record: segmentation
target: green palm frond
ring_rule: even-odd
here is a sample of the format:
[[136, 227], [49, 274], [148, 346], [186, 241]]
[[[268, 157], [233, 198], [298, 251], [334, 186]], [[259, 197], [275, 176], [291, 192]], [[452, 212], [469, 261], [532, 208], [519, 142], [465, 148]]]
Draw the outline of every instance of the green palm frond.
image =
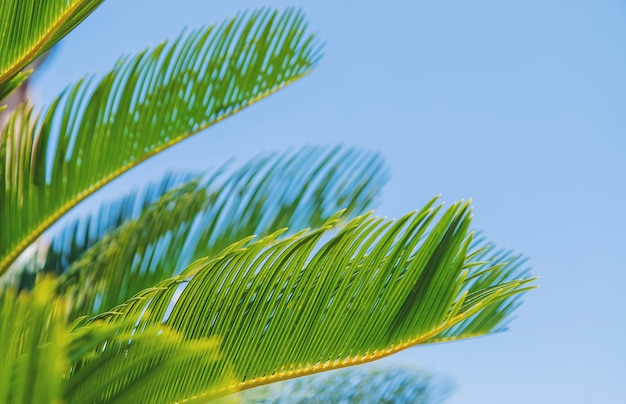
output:
[[168, 173], [158, 180], [150, 183], [138, 191], [132, 191], [112, 201], [104, 202], [96, 213], [78, 219], [70, 223], [52, 235], [49, 249], [41, 271], [62, 274], [81, 256], [92, 246], [103, 238], [107, 234], [115, 230], [128, 221], [138, 218], [142, 211], [168, 193], [195, 179], [199, 179], [200, 175], [188, 173]]
[[62, 394], [62, 376], [69, 368], [68, 352], [71, 340], [65, 318], [63, 300], [54, 297], [54, 284], [47, 280], [39, 283], [33, 292], [18, 294], [12, 290], [3, 291], [0, 295], [0, 345], [2, 349], [2, 364], [0, 368], [0, 403], [57, 403]]
[[[119, 327], [98, 323], [76, 329], [67, 324], [65, 310], [68, 302], [55, 294], [56, 283], [49, 278], [44, 278], [30, 291], [17, 294], [13, 289], [7, 289], [0, 293], [0, 341], [3, 345], [3, 363], [0, 367], [0, 401], [4, 403], [55, 403], [60, 402], [79, 403], [126, 402], [172, 402], [199, 394], [222, 395], [232, 392], [229, 388], [235, 380], [219, 353], [219, 340], [212, 338], [188, 340], [172, 330], [162, 326], [144, 328], [140, 333], [119, 331]], [[209, 379], [201, 370], [217, 364], [225, 368], [225, 373]]]
[[[470, 230], [470, 209], [468, 203], [456, 203], [441, 214], [435, 198], [422, 209], [393, 221], [364, 215], [353, 219], [328, 241], [322, 242], [323, 236], [336, 225], [337, 216], [320, 229], [279, 240], [280, 231], [247, 246], [244, 242], [230, 246], [216, 257], [197, 260], [179, 275], [141, 292], [125, 303], [93, 319], [137, 324], [136, 329], [157, 324], [164, 324], [192, 339], [217, 336], [222, 340], [221, 351], [231, 364], [238, 379], [237, 389], [245, 389], [277, 381], [375, 360], [414, 345], [431, 342], [445, 331], [489, 308], [507, 301], [526, 290], [531, 279], [515, 277], [491, 284], [481, 283], [481, 289], [467, 295], [463, 290], [467, 269], [474, 267], [469, 249], [473, 234]], [[506, 266], [501, 261], [490, 262], [491, 272], [500, 273]], [[205, 371], [217, 375], [222, 371], [218, 366]]]
[[[63, 399], [68, 403], [172, 403], [191, 398], [196, 395], [209, 395], [205, 400], [225, 395], [234, 392], [232, 388], [234, 376], [227, 371], [228, 364], [224, 362], [219, 352], [219, 341], [214, 338], [203, 338], [192, 340], [186, 340], [179, 334], [165, 327], [151, 327], [139, 333], [132, 332], [110, 335], [111, 328], [94, 323], [90, 328], [76, 330], [71, 336], [81, 344], [73, 344], [78, 349], [71, 354], [79, 359], [73, 362], [70, 370], [64, 379]], [[203, 370], [217, 365], [224, 366], [225, 370], [221, 375], [207, 375]], [[86, 351], [85, 345], [93, 348]]]
[[[499, 249], [487, 241], [485, 237], [479, 236], [473, 243], [471, 249], [475, 251], [471, 258], [473, 263], [463, 275], [464, 279], [462, 286], [461, 293], [464, 297], [464, 305], [469, 305], [481, 299], [484, 293], [489, 293], [491, 285], [502, 283], [518, 277], [528, 277], [531, 271], [526, 265], [526, 258], [510, 250]], [[520, 293], [512, 293], [512, 296], [482, 310], [435, 337], [431, 342], [453, 341], [457, 339], [483, 335], [490, 332], [500, 332], [506, 330], [506, 326], [511, 318], [511, 314], [520, 304]], [[493, 263], [502, 263], [494, 266]]]
[[242, 393], [242, 401], [246, 403], [271, 404], [289, 403], [294, 404], [335, 403], [385, 404], [431, 404], [442, 403], [452, 393], [452, 384], [443, 378], [435, 376], [427, 372], [407, 366], [395, 366], [382, 367], [359, 367], [322, 373], [247, 390]]
[[166, 193], [190, 181], [194, 178], [200, 178], [198, 174], [186, 173], [168, 173], [158, 180], [147, 184], [140, 191], [133, 191], [112, 201], [104, 202], [96, 214], [81, 217], [57, 229], [53, 229], [31, 248], [35, 251], [30, 254], [31, 258], [24, 263], [14, 262], [2, 279], [3, 285], [15, 287], [19, 290], [32, 288], [41, 273], [47, 273], [62, 274], [92, 246], [106, 235], [130, 220], [137, 218], [142, 210], [156, 201]]
[[[27, 71], [23, 72], [17, 74], [9, 80], [2, 86], [0, 86], [0, 101], [5, 99], [31, 75], [33, 71], [28, 69]], [[8, 106], [5, 104], [0, 106], [0, 112]]]
[[170, 44], [164, 43], [121, 61], [100, 81], [84, 80], [66, 90], [44, 113], [37, 114], [28, 106], [16, 110], [0, 137], [0, 223], [0, 274], [4, 273], [12, 261], [46, 229], [70, 209], [105, 184], [148, 158], [229, 116], [307, 74], [315, 64], [319, 52], [312, 35], [307, 34], [303, 14], [293, 9], [281, 12], [264, 9], [248, 15], [241, 15], [219, 25], [184, 33]]
[[298, 230], [322, 226], [338, 209], [346, 209], [345, 218], [362, 213], [369, 208], [386, 179], [386, 171], [379, 156], [354, 149], [345, 150], [308, 147], [294, 153], [258, 157], [226, 177], [223, 173], [227, 168], [220, 169], [203, 183], [193, 181], [167, 194], [155, 203], [148, 206], [139, 218], [122, 226], [89, 249], [60, 279], [63, 294], [73, 296], [74, 301], [72, 318], [81, 315], [92, 315], [110, 308], [127, 300], [141, 290], [178, 273], [193, 260], [207, 256], [213, 256], [229, 245], [251, 235], [264, 236], [275, 230], [286, 227]]
[[101, 0], [0, 0], [0, 102], [25, 78], [22, 70], [61, 39], [82, 21], [104, 1]]

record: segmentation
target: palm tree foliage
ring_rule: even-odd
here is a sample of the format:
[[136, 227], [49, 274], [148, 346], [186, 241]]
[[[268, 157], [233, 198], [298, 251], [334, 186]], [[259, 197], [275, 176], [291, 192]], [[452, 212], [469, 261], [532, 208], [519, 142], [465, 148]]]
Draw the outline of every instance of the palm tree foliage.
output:
[[[268, 383], [375, 360], [414, 345], [472, 337], [503, 330], [522, 293], [533, 287], [521, 257], [496, 249], [472, 233], [470, 203], [458, 202], [445, 209], [436, 197], [420, 209], [393, 221], [367, 213], [387, 175], [379, 156], [351, 149], [306, 148], [294, 153], [260, 156], [237, 170], [224, 166], [207, 175], [174, 175], [101, 208], [99, 212], [54, 233], [43, 266], [29, 273], [15, 258], [82, 200], [141, 162], [306, 75], [316, 65], [320, 50], [300, 11], [262, 9], [216, 25], [184, 32], [176, 39], [123, 58], [101, 78], [86, 78], [70, 86], [45, 109], [23, 104], [11, 116], [0, 137], [0, 275], [15, 269], [20, 281], [4, 277], [6, 286], [0, 293], [0, 337], [5, 365], [0, 371], [0, 402], [168, 402], [205, 400]], [[60, 39], [102, 2], [92, 1], [0, 0], [0, 97], [5, 98], [28, 74], [24, 67]]]
[[5, 291], [0, 300], [0, 340], [3, 344], [3, 365], [1, 370], [0, 399], [4, 402], [47, 403], [62, 401], [72, 403], [116, 402], [140, 402], [171, 401], [199, 390], [204, 391], [208, 385], [223, 394], [231, 383], [231, 374], [226, 372], [209, 384], [197, 369], [211, 366], [220, 361], [219, 341], [215, 339], [184, 340], [180, 335], [164, 327], [146, 329], [140, 334], [120, 333], [118, 328], [101, 325], [76, 329], [66, 321], [64, 310], [67, 303], [64, 298], [54, 294], [55, 282], [45, 278], [34, 287], [33, 293], [23, 292], [17, 296], [12, 290]]
[[136, 220], [128, 221], [114, 231], [108, 232], [84, 254], [70, 265], [68, 271], [60, 277], [60, 288], [77, 299], [73, 309], [74, 316], [99, 313], [125, 301], [140, 291], [183, 270], [191, 261], [207, 256], [214, 256], [228, 246], [252, 234], [267, 234], [273, 230], [283, 228], [301, 229], [308, 226], [321, 227], [340, 207], [345, 207], [347, 217], [368, 208], [385, 178], [381, 160], [377, 155], [350, 150], [311, 148], [305, 148], [294, 154], [289, 152], [278, 156], [261, 156], [226, 177], [222, 168], [203, 181], [194, 179], [173, 190], [145, 208]]
[[[468, 203], [455, 203], [436, 220], [442, 205], [433, 200], [422, 209], [394, 221], [364, 215], [351, 220], [333, 237], [324, 244], [320, 239], [337, 223], [337, 216], [315, 231], [298, 233], [279, 242], [277, 232], [246, 246], [244, 241], [233, 245], [213, 258], [204, 258], [193, 263], [180, 274], [141, 292], [123, 304], [93, 319], [125, 323], [132, 329], [164, 324], [191, 338], [222, 337], [221, 350], [239, 377], [238, 389], [244, 389], [274, 381], [375, 360], [414, 345], [438, 340], [481, 335], [497, 327], [510, 308], [499, 304], [527, 289], [527, 282], [504, 277], [497, 283], [475, 288], [473, 280], [489, 277], [491, 272], [508, 273], [508, 264], [483, 269], [484, 263], [472, 261], [470, 222]], [[489, 320], [480, 317], [481, 308], [501, 307]], [[450, 336], [449, 329], [469, 321]], [[479, 317], [482, 327], [470, 326]], [[222, 369], [214, 368], [216, 377], [222, 373]]]
[[33, 246], [29, 247], [36, 251], [28, 256], [27, 264], [13, 263], [2, 280], [10, 280], [9, 284], [17, 285], [20, 289], [33, 287], [39, 272], [61, 274], [65, 272], [73, 262], [83, 255], [83, 253], [106, 235], [126, 222], [135, 218], [145, 209], [165, 194], [179, 187], [195, 178], [199, 178], [199, 174], [189, 173], [175, 173], [169, 172], [157, 181], [152, 181], [138, 191], [134, 191], [110, 201], [103, 203], [97, 213], [74, 219], [70, 223], [54, 225], [61, 228], [49, 230], [54, 235], [45, 235]]
[[134, 191], [110, 201], [103, 203], [95, 214], [77, 218], [57, 231], [52, 238], [54, 244], [50, 245], [46, 253], [46, 259], [41, 268], [41, 272], [55, 272], [61, 274], [65, 272], [73, 262], [79, 258], [83, 253], [106, 235], [123, 224], [138, 217], [141, 213], [165, 194], [199, 177], [196, 173], [167, 173], [161, 179], [151, 182], [139, 191]]

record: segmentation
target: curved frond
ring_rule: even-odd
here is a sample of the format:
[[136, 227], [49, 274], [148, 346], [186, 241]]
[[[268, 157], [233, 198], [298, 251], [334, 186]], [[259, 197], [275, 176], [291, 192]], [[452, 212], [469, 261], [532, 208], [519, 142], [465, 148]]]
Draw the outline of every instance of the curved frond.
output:
[[79, 202], [116, 177], [150, 157], [229, 116], [303, 76], [311, 70], [318, 56], [312, 35], [307, 34], [303, 14], [293, 8], [281, 13], [264, 9], [248, 15], [241, 15], [219, 25], [184, 33], [170, 44], [164, 43], [121, 61], [100, 81], [84, 80], [69, 88], [43, 114], [36, 114], [29, 106], [16, 111], [0, 136], [0, 236], [0, 274], [4, 273], [11, 262], [48, 227]]
[[[517, 278], [530, 276], [530, 268], [526, 266], [526, 258], [510, 250], [500, 249], [487, 241], [485, 237], [481, 236], [472, 242], [471, 250], [475, 252], [471, 256], [471, 263], [462, 275], [463, 281], [459, 292], [458, 307], [459, 311], [483, 298], [483, 294], [491, 292], [490, 287], [495, 284], [500, 284], [513, 281]], [[520, 304], [521, 292], [534, 288], [534, 286], [525, 286], [512, 293], [510, 297], [483, 309], [433, 338], [430, 342], [441, 342], [454, 340], [505, 331], [512, 314]]]
[[344, 150], [306, 147], [295, 153], [258, 157], [229, 175], [225, 175], [226, 168], [222, 168], [203, 182], [193, 181], [165, 195], [158, 201], [148, 206], [138, 218], [125, 224], [89, 249], [61, 278], [62, 294], [72, 296], [74, 301], [72, 317], [99, 313], [125, 301], [141, 290], [177, 274], [193, 260], [207, 256], [213, 256], [229, 245], [252, 235], [264, 236], [280, 228], [287, 227], [298, 230], [322, 226], [338, 209], [346, 209], [346, 218], [362, 213], [369, 208], [386, 179], [386, 171], [378, 155], [351, 149]]
[[[155, 324], [164, 324], [192, 339], [219, 336], [223, 355], [230, 362], [239, 381], [236, 389], [245, 389], [281, 380], [371, 361], [415, 345], [430, 342], [447, 330], [491, 307], [507, 301], [525, 290], [531, 279], [522, 278], [492, 283], [481, 282], [471, 296], [463, 292], [467, 268], [474, 266], [472, 262], [469, 203], [455, 203], [439, 216], [440, 207], [434, 199], [422, 209], [395, 220], [380, 219], [366, 215], [353, 219], [325, 243], [322, 238], [336, 223], [336, 216], [320, 229], [278, 240], [279, 232], [246, 246], [233, 245], [215, 257], [197, 260], [179, 275], [143, 291], [125, 303], [93, 319], [136, 324], [139, 328]], [[502, 262], [490, 262], [491, 271], [498, 273], [503, 269]], [[220, 367], [207, 369], [207, 373], [221, 374]]]
[[60, 40], [98, 7], [105, 0], [1, 0], [0, 6], [0, 102], [15, 88], [24, 68]]

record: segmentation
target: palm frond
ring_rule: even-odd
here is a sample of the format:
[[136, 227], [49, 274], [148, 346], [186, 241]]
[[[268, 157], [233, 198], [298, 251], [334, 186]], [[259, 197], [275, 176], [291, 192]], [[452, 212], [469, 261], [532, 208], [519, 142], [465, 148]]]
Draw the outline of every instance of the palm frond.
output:
[[166, 193], [179, 187], [195, 178], [200, 179], [199, 174], [185, 173], [166, 173], [163, 178], [148, 184], [138, 191], [133, 191], [114, 200], [104, 202], [97, 213], [81, 217], [63, 226], [59, 229], [52, 229], [28, 249], [34, 248], [34, 252], [30, 255], [31, 259], [21, 263], [19, 259], [13, 263], [2, 279], [2, 285], [15, 287], [19, 290], [32, 288], [41, 273], [52, 273], [58, 275], [62, 274], [92, 246], [106, 235], [127, 222], [138, 217], [143, 209], [155, 202]]
[[44, 273], [51, 272], [59, 274], [65, 273], [70, 266], [92, 246], [100, 240], [107, 234], [115, 230], [128, 221], [138, 218], [143, 210], [157, 201], [167, 193], [184, 185], [200, 178], [199, 174], [185, 173], [167, 173], [160, 179], [150, 183], [138, 191], [133, 191], [111, 202], [104, 202], [96, 213], [78, 219], [65, 226], [51, 237], [52, 241], [45, 261], [41, 269]]
[[[239, 382], [236, 389], [245, 389], [281, 380], [371, 361], [415, 345], [430, 342], [445, 331], [486, 309], [507, 301], [524, 291], [531, 279], [521, 278], [488, 284], [484, 282], [470, 296], [463, 291], [466, 269], [472, 267], [471, 256], [470, 208], [468, 203], [457, 202], [441, 214], [435, 198], [422, 209], [395, 220], [385, 220], [365, 215], [353, 219], [328, 241], [322, 243], [322, 237], [336, 225], [336, 216], [319, 229], [277, 241], [280, 231], [249, 245], [234, 244], [215, 257], [197, 260], [179, 275], [141, 292], [125, 303], [93, 319], [124, 323], [130, 321], [139, 328], [156, 324], [164, 324], [192, 339], [219, 336], [223, 355], [232, 365]], [[490, 262], [492, 272], [499, 273], [503, 267], [501, 262]], [[223, 371], [218, 367], [205, 370], [216, 375]]]
[[17, 293], [14, 289], [7, 289], [0, 293], [0, 341], [3, 345], [3, 363], [0, 369], [0, 400], [4, 403], [53, 403], [57, 402], [80, 403], [124, 402], [172, 402], [199, 394], [222, 395], [230, 393], [234, 378], [226, 371], [228, 364], [222, 363], [225, 373], [209, 379], [201, 370], [222, 361], [219, 352], [219, 341], [214, 338], [186, 340], [179, 334], [163, 326], [145, 328], [139, 333], [119, 331], [119, 327], [98, 323], [77, 329], [66, 323], [66, 299], [55, 295], [56, 282], [47, 277], [38, 282], [33, 291]]
[[383, 367], [359, 367], [348, 369], [341, 369], [334, 371], [281, 382], [244, 391], [241, 395], [244, 403], [271, 404], [289, 403], [294, 404], [304, 404], [314, 402], [377, 404], [432, 404], [441, 403], [448, 398], [452, 391], [452, 384], [443, 378], [412, 367], [398, 365]]
[[0, 369], [0, 403], [48, 403], [57, 402], [62, 394], [62, 375], [69, 370], [70, 365], [67, 356], [71, 339], [65, 319], [63, 300], [54, 297], [54, 285], [49, 279], [39, 283], [32, 293], [17, 294], [14, 290], [3, 291], [0, 295], [0, 346], [2, 346], [2, 365]]
[[[28, 70], [17, 74], [9, 80], [2, 86], [0, 86], [0, 101], [5, 99], [18, 87], [27, 80], [30, 75], [32, 74], [32, 70]], [[8, 105], [4, 104], [0, 106], [0, 113]]]
[[[110, 335], [112, 328], [98, 324], [94, 324], [89, 327], [75, 331], [71, 337], [81, 342], [73, 345], [81, 352], [71, 352], [77, 358], [64, 380], [63, 391], [63, 399], [69, 403], [107, 403], [111, 402], [130, 403], [171, 403], [192, 398], [201, 393], [206, 400], [232, 393], [232, 374], [227, 371], [227, 367], [219, 353], [219, 341], [214, 338], [204, 338], [192, 340], [186, 340], [179, 334], [165, 327], [151, 327], [139, 333], [132, 332]], [[220, 362], [226, 370], [220, 375], [209, 377], [203, 370]], [[85, 350], [85, 338], [89, 343], [91, 350]], [[209, 397], [204, 397], [208, 391]]]
[[[519, 277], [530, 277], [530, 268], [526, 265], [527, 259], [521, 255], [505, 249], [499, 249], [481, 235], [473, 241], [471, 249], [475, 252], [472, 256], [472, 263], [462, 275], [464, 279], [460, 292], [464, 299], [458, 309], [462, 310], [464, 306], [471, 305], [483, 298], [484, 294], [491, 293], [491, 285], [510, 282]], [[441, 342], [505, 331], [512, 314], [520, 304], [521, 293], [513, 293], [510, 297], [488, 307], [460, 322], [452, 328], [445, 330], [440, 334], [432, 339], [431, 342]], [[535, 286], [526, 286], [516, 291], [530, 290]]]
[[0, 102], [19, 84], [24, 74], [22, 70], [62, 38], [81, 22], [103, 2], [103, 0], [1, 0], [0, 8]]
[[379, 155], [352, 149], [306, 147], [295, 153], [258, 157], [226, 177], [225, 166], [203, 182], [193, 181], [167, 194], [146, 208], [139, 218], [122, 226], [91, 247], [61, 278], [62, 294], [73, 296], [74, 301], [72, 318], [81, 315], [92, 315], [110, 308], [127, 300], [141, 290], [178, 273], [194, 260], [206, 256], [213, 256], [229, 245], [251, 235], [264, 236], [275, 230], [286, 227], [298, 230], [323, 225], [338, 209], [346, 209], [345, 218], [362, 213], [371, 206], [386, 178], [386, 172]]
[[219, 25], [184, 33], [169, 45], [165, 43], [120, 61], [101, 81], [84, 80], [66, 90], [45, 112], [38, 114], [28, 105], [17, 110], [0, 136], [0, 222], [0, 274], [4, 273], [11, 262], [48, 227], [78, 203], [111, 180], [150, 157], [274, 92], [309, 72], [317, 60], [318, 50], [311, 35], [307, 34], [303, 14], [293, 9], [281, 12], [264, 9], [248, 15], [241, 15]]

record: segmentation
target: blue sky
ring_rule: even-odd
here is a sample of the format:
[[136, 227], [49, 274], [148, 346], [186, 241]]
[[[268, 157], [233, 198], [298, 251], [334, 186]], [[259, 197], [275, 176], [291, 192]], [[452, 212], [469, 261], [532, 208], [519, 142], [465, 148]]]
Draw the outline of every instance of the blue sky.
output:
[[128, 181], [143, 181], [159, 174], [165, 167], [207, 169], [236, 155], [241, 162], [260, 151], [281, 150], [307, 144], [344, 144], [381, 152], [393, 173], [376, 212], [393, 218], [418, 207], [438, 193], [446, 202], [473, 197], [474, 224], [500, 245], [526, 253], [542, 287], [527, 296], [508, 332], [469, 341], [415, 348], [386, 360], [417, 365], [452, 378], [458, 387], [451, 403], [626, 403], [623, 296], [626, 279], [626, 216], [624, 212], [626, 161], [626, 3], [622, 1], [470, 1], [444, 2], [403, 1], [231, 2], [140, 0], [109, 0], [65, 40], [36, 82], [37, 98], [45, 104], [63, 88], [86, 73], [104, 73], [122, 53], [135, 52], [162, 39], [175, 37], [183, 27], [203, 25], [229, 17], [239, 10], [264, 5], [301, 5], [308, 15], [310, 26], [326, 43], [324, 56], [316, 73], [142, 166]]

